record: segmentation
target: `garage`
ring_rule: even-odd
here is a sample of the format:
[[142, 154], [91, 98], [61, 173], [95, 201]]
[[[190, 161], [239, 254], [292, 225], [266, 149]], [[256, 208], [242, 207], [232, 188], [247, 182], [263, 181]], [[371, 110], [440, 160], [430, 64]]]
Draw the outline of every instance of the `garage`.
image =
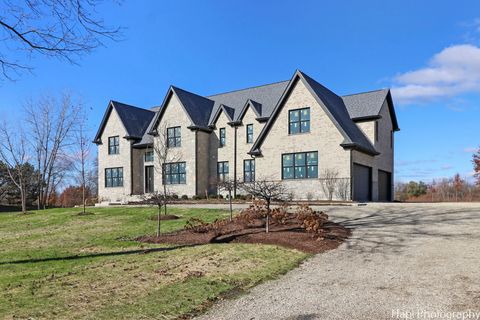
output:
[[386, 171], [380, 170], [378, 170], [378, 179], [379, 197], [378, 201], [387, 202], [392, 201], [392, 196], [391, 198], [392, 190], [392, 184], [391, 173]]
[[373, 168], [355, 163], [353, 165], [353, 200], [355, 201], [362, 202], [371, 201], [372, 197], [371, 198], [372, 190], [372, 169]]

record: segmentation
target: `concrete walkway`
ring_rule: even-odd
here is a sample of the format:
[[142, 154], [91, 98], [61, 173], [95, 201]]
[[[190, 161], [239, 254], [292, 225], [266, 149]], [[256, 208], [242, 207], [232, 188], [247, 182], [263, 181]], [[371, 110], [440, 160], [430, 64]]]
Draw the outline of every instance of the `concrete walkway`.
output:
[[[447, 314], [427, 314], [427, 312], [477, 312], [480, 320], [480, 204], [370, 204], [363, 207], [322, 207], [334, 220], [354, 229], [353, 236], [338, 249], [314, 256], [299, 267], [279, 279], [258, 286], [249, 293], [236, 299], [220, 302], [199, 319], [414, 319], [450, 319]], [[471, 313], [470, 319], [478, 319]]]

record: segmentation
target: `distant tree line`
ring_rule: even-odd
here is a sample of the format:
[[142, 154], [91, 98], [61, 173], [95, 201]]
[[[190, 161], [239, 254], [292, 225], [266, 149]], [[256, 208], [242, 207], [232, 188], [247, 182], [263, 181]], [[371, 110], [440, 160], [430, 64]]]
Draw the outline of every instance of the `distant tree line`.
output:
[[[82, 102], [73, 98], [70, 94], [63, 94], [60, 98], [46, 96], [36, 100], [29, 100], [24, 106], [20, 121], [13, 126], [5, 120], [0, 125], [0, 205], [17, 205], [21, 207], [23, 213], [30, 207], [41, 209], [56, 206], [84, 205], [96, 195], [97, 185], [97, 172], [96, 157], [91, 151], [91, 138], [86, 128], [86, 114]], [[81, 202], [77, 196], [72, 196], [73, 190], [77, 190], [81, 195]]]

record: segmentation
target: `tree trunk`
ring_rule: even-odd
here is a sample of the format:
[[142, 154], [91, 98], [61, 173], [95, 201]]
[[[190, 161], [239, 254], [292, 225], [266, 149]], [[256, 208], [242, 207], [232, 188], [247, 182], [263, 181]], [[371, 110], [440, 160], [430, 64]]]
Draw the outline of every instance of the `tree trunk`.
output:
[[167, 193], [166, 184], [164, 184], [164, 214], [167, 215]]
[[86, 212], [86, 208], [85, 203], [86, 202], [85, 195], [85, 183], [83, 183], [82, 190], [82, 196], [83, 210], [83, 214], [87, 213]]
[[269, 223], [270, 207], [270, 200], [267, 200], [267, 207], [266, 224], [266, 233], [270, 232], [269, 231]]
[[27, 213], [26, 204], [26, 197], [24, 188], [22, 187], [21, 189], [20, 187], [21, 204], [22, 209], [22, 213], [25, 214]]
[[157, 225], [157, 237], [161, 236], [160, 235], [161, 221], [160, 223], [161, 219], [160, 221], [161, 215], [161, 205], [158, 205], [157, 220], [158, 218]]
[[229, 200], [230, 216], [230, 221], [234, 220], [233, 219], [232, 201], [231, 190], [229, 190]]

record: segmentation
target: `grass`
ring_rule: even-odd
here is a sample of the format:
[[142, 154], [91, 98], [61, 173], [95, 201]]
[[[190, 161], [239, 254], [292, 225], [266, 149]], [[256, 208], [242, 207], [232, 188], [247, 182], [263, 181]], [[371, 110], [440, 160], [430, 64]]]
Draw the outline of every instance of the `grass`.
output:
[[[67, 319], [172, 319], [193, 314], [203, 310], [215, 299], [232, 291], [243, 291], [263, 281], [277, 277], [298, 265], [307, 255], [298, 251], [264, 245], [238, 244], [221, 244], [180, 247], [139, 243], [133, 240], [138, 236], [155, 233], [156, 222], [149, 219], [155, 212], [155, 208], [88, 208], [92, 215], [78, 215], [79, 209], [51, 209], [27, 215], [19, 213], [0, 213], [0, 318]], [[171, 208], [169, 213], [181, 216], [178, 220], [162, 221], [162, 231], [167, 232], [182, 228], [188, 218], [195, 216], [208, 221], [229, 216], [226, 211], [210, 209], [191, 209]]]

